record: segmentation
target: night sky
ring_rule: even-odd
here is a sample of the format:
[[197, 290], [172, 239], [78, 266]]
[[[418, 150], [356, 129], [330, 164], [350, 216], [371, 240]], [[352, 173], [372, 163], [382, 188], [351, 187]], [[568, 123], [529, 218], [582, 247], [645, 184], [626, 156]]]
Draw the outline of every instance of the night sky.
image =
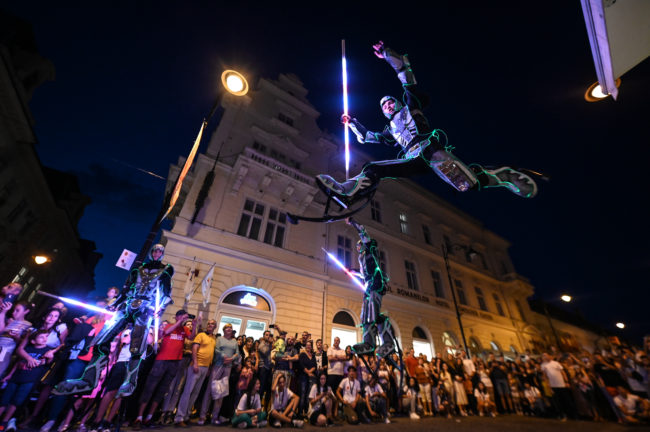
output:
[[[78, 174], [83, 191], [93, 199], [80, 224], [81, 236], [95, 241], [104, 258], [96, 268], [97, 290], [122, 283], [127, 273], [113, 266], [123, 248], [138, 251], [160, 206], [166, 182], [138, 171], [134, 166], [166, 177], [169, 165], [188, 152], [202, 121], [214, 101], [219, 74], [227, 66], [244, 71], [253, 85], [260, 77], [277, 78], [278, 73], [296, 72], [310, 92], [308, 98], [320, 113], [319, 127], [341, 132], [340, 39], [347, 39], [350, 111], [372, 130], [384, 128], [378, 100], [386, 94], [400, 95], [400, 86], [391, 68], [372, 54], [371, 44], [380, 39], [399, 52], [408, 52], [420, 86], [430, 94], [432, 104], [425, 111], [433, 127], [444, 129], [458, 156], [468, 163], [511, 164], [541, 171], [551, 177], [534, 200], [525, 200], [501, 190], [464, 194], [456, 193], [434, 176], [416, 180], [513, 243], [510, 252], [518, 273], [530, 279], [539, 298], [553, 302], [564, 292], [574, 295], [572, 307], [610, 331], [618, 320], [629, 326], [619, 334], [636, 339], [650, 332], [648, 280], [650, 269], [647, 165], [650, 158], [650, 60], [645, 61], [623, 76], [619, 99], [589, 104], [582, 94], [597, 79], [579, 0], [564, 2], [479, 2], [472, 8], [465, 2], [437, 2], [429, 6], [408, 8], [416, 2], [378, 2], [361, 8], [350, 2], [323, 2], [323, 6], [284, 6], [238, 2], [236, 7], [220, 2], [119, 2], [111, 7], [89, 4], [73, 7], [34, 2], [1, 6], [32, 24], [40, 53], [55, 64], [57, 79], [38, 88], [31, 103], [39, 143], [36, 149], [45, 165]], [[370, 151], [377, 157], [392, 158], [395, 152], [387, 148]], [[213, 122], [204, 140], [203, 150], [217, 122]]]

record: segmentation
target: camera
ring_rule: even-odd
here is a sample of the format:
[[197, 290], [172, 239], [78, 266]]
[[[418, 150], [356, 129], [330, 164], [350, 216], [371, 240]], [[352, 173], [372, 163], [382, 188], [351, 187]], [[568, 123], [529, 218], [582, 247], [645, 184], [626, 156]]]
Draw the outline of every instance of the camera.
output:
[[269, 327], [270, 329], [274, 329], [275, 328], [275, 324], [270, 324]]
[[196, 316], [192, 314], [188, 314], [188, 318], [192, 320], [193, 320], [197, 317]]

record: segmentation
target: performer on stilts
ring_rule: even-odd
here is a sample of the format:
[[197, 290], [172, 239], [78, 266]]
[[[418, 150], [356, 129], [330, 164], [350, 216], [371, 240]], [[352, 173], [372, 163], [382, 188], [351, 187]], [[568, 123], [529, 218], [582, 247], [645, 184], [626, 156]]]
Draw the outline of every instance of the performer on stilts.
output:
[[403, 103], [393, 96], [386, 96], [379, 101], [383, 112], [390, 122], [383, 132], [373, 132], [366, 129], [357, 119], [344, 115], [341, 121], [348, 123], [360, 143], [377, 143], [402, 147], [399, 159], [371, 162], [367, 163], [359, 174], [341, 184], [328, 175], [322, 174], [316, 177], [317, 184], [328, 195], [348, 205], [373, 192], [382, 178], [408, 177], [428, 173], [432, 169], [441, 178], [457, 190], [462, 192], [472, 189], [477, 190], [494, 187], [504, 187], [517, 195], [530, 199], [537, 194], [537, 187], [534, 181], [527, 175], [510, 167], [505, 167], [489, 170], [477, 164], [466, 165], [451, 153], [451, 148], [441, 141], [442, 131], [431, 128], [422, 110], [427, 104], [428, 98], [418, 87], [407, 56], [399, 54], [387, 47], [381, 41], [373, 46], [375, 55], [387, 61], [396, 72], [404, 90]]
[[[347, 218], [347, 223], [356, 229], [360, 238], [357, 244], [357, 251], [359, 255], [360, 272], [365, 282], [366, 288], [363, 300], [361, 314], [361, 322], [363, 333], [363, 341], [353, 346], [355, 353], [359, 355], [365, 355], [375, 352], [377, 356], [383, 358], [396, 351], [394, 332], [388, 318], [380, 313], [382, 301], [388, 282], [388, 278], [382, 271], [380, 267], [379, 254], [376, 241], [369, 236], [364, 226], [351, 218]], [[381, 340], [382, 345], [375, 350], [377, 337]]]
[[171, 298], [172, 277], [175, 269], [169, 264], [163, 264], [164, 246], [156, 243], [152, 248], [146, 261], [138, 268], [132, 270], [126, 283], [114, 302], [107, 309], [116, 312], [91, 342], [94, 352], [92, 357], [81, 378], [63, 381], [55, 387], [54, 393], [62, 395], [89, 392], [96, 387], [101, 372], [107, 365], [111, 341], [130, 324], [133, 326], [130, 345], [131, 355], [126, 377], [118, 392], [116, 397], [129, 397], [136, 388], [138, 370], [143, 357], [146, 353], [149, 331], [157, 317], [161, 316], [167, 305], [173, 302]]

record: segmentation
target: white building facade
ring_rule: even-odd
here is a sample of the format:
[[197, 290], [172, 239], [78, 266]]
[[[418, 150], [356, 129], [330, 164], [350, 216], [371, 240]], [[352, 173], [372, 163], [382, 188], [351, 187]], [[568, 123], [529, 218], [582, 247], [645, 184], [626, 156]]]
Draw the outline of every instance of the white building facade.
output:
[[[277, 80], [260, 79], [256, 89], [243, 97], [225, 96], [222, 103], [224, 113], [205, 153], [200, 154], [185, 183], [181, 199], [175, 211], [173, 229], [164, 232], [166, 260], [175, 267], [173, 295], [176, 307], [167, 308], [168, 317], [185, 303], [190, 313], [202, 310], [204, 317], [217, 319], [219, 331], [229, 321], [238, 333], [256, 337], [273, 322], [291, 334], [306, 331], [330, 345], [334, 336], [342, 337], [342, 345], [351, 345], [361, 338], [360, 315], [362, 292], [324, 255], [323, 248], [337, 255], [348, 267], [357, 268], [356, 231], [343, 222], [324, 224], [302, 222], [291, 226], [285, 213], [321, 215], [325, 202], [312, 177], [319, 173], [333, 173], [339, 179], [343, 178], [341, 142], [317, 127], [318, 112], [306, 99], [307, 91], [295, 75], [280, 75]], [[508, 254], [509, 242], [484, 228], [481, 223], [408, 180], [383, 181], [373, 202], [356, 217], [378, 241], [383, 266], [390, 279], [390, 292], [384, 297], [383, 310], [390, 317], [402, 346], [429, 355], [457, 350], [462, 341], [448, 279], [455, 285], [467, 342], [472, 353], [499, 351], [513, 356], [540, 343], [542, 337], [526, 299], [534, 293], [528, 280], [516, 274]], [[206, 176], [212, 169], [216, 173], [203, 207], [197, 212], [196, 201]], [[214, 264], [214, 271], [207, 304], [204, 308], [201, 281]], [[451, 272], [448, 278], [442, 253], [442, 244], [449, 246]], [[175, 180], [184, 160], [171, 167], [169, 178]], [[188, 302], [184, 295], [184, 286], [193, 288]], [[189, 286], [187, 281], [191, 267], [197, 269]], [[357, 172], [363, 163], [358, 161], [349, 171]], [[363, 155], [356, 154], [352, 159], [362, 161]], [[470, 247], [479, 254], [467, 255]]]

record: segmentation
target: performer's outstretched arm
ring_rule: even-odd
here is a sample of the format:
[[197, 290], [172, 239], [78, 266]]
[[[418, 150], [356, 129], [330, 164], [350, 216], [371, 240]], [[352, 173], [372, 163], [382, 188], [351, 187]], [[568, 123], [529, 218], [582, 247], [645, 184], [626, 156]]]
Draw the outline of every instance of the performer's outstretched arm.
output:
[[404, 103], [412, 109], [423, 109], [428, 103], [428, 96], [419, 90], [417, 84], [410, 62], [407, 55], [401, 55], [390, 48], [384, 45], [383, 41], [379, 41], [377, 44], [373, 45], [374, 52], [376, 56], [385, 60], [395, 71], [404, 89]]
[[357, 141], [361, 144], [371, 143], [372, 144], [383, 144], [393, 146], [396, 142], [394, 138], [387, 129], [381, 132], [376, 132], [370, 131], [355, 118], [343, 115], [341, 119], [343, 123], [347, 123], [352, 131], [357, 136]]

